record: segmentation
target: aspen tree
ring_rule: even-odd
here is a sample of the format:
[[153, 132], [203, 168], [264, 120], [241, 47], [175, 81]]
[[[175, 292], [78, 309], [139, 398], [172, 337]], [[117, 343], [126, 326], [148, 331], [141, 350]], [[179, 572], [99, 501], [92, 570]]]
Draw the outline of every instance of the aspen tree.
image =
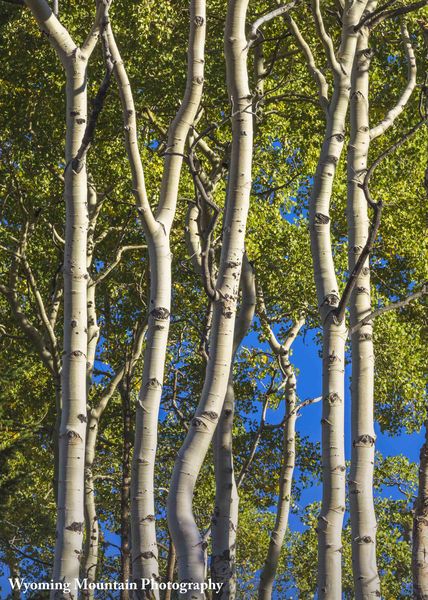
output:
[[[413, 589], [413, 597], [417, 600], [422, 600], [428, 596], [428, 518], [427, 520], [428, 506], [428, 421], [425, 421], [425, 440], [420, 451], [418, 494], [414, 507], [413, 532], [412, 563]], [[420, 19], [419, 24], [422, 30], [426, 52], [425, 61], [428, 62], [428, 24], [424, 21]], [[425, 97], [421, 107], [426, 122], [428, 118], [428, 90], [425, 88]], [[428, 162], [427, 164], [424, 180], [425, 195], [428, 199]], [[428, 81], [428, 71], [425, 74], [425, 87]], [[424, 285], [425, 293], [428, 286]]]
[[[168, 523], [173, 542], [177, 552], [179, 580], [200, 583], [205, 580], [205, 559], [203, 542], [192, 512], [192, 500], [197, 477], [213, 436], [224, 402], [231, 366], [236, 308], [244, 250], [244, 242], [251, 186], [251, 176], [253, 129], [251, 105], [252, 101], [248, 83], [247, 60], [248, 47], [245, 32], [245, 22], [248, 4], [248, 0], [230, 0], [228, 4], [225, 32], [225, 53], [228, 90], [232, 108], [232, 142], [231, 159], [223, 229], [223, 240], [218, 275], [212, 300], [214, 305], [209, 347], [210, 351], [201, 398], [190, 428], [175, 463], [168, 498]], [[189, 590], [183, 598], [204, 598], [203, 591]]]
[[322, 430], [322, 506], [318, 524], [318, 594], [320, 599], [340, 600], [342, 595], [342, 553], [341, 535], [345, 505], [344, 409], [344, 377], [346, 333], [343, 304], [340, 300], [330, 236], [330, 203], [337, 164], [342, 153], [345, 137], [345, 122], [349, 101], [351, 72], [354, 60], [358, 35], [356, 28], [367, 6], [367, 2], [345, 2], [341, 14], [342, 26], [340, 46], [336, 55], [333, 42], [326, 29], [318, 0], [312, 0], [312, 11], [318, 36], [324, 47], [333, 77], [333, 92], [330, 101], [327, 96], [328, 88], [325, 77], [317, 67], [311, 50], [294, 21], [289, 19], [290, 28], [305, 57], [309, 70], [317, 85], [321, 104], [326, 114], [326, 130], [314, 178], [309, 209], [310, 232], [315, 281], [322, 329], [323, 395]]
[[417, 600], [424, 600], [428, 595], [428, 528], [426, 524], [427, 519], [428, 493], [428, 429], [425, 425], [425, 442], [420, 451], [419, 477], [418, 494], [414, 508], [413, 535], [412, 567], [413, 583], [413, 597]]
[[[143, 167], [138, 148], [135, 110], [131, 87], [112, 32], [111, 25], [107, 25], [108, 52], [113, 63], [124, 115], [126, 149], [130, 163], [137, 208], [142, 221], [148, 246], [151, 276], [149, 317], [144, 362], [143, 380], [137, 405], [134, 452], [132, 465], [131, 496], [132, 576], [138, 582], [143, 578], [159, 578], [155, 519], [154, 486], [154, 474], [157, 439], [157, 423], [163, 382], [171, 303], [171, 257], [169, 238], [176, 208], [179, 181], [185, 144], [190, 128], [196, 116], [202, 93], [204, 69], [204, 53], [206, 22], [204, 0], [191, 0], [190, 5], [190, 23], [187, 80], [184, 98], [175, 118], [169, 128], [167, 146], [158, 207], [155, 215], [149, 204], [146, 191]], [[158, 590], [152, 590], [155, 597], [159, 596]]]
[[[380, 584], [376, 562], [376, 518], [374, 510], [373, 497], [374, 444], [375, 438], [373, 416], [373, 394], [374, 362], [372, 334], [372, 322], [365, 325], [351, 336], [352, 352], [352, 381], [351, 386], [352, 408], [352, 449], [350, 483], [353, 571], [354, 576], [355, 596], [359, 600], [368, 597], [380, 597]], [[369, 221], [367, 205], [360, 179], [366, 168], [370, 137], [369, 130], [369, 67], [370, 63], [369, 30], [364, 26], [360, 31], [351, 81], [351, 92], [350, 115], [351, 126], [348, 156], [348, 206], [347, 211], [349, 235], [348, 267], [352, 272], [369, 235]], [[350, 316], [351, 326], [365, 317], [371, 309], [370, 274], [369, 262], [367, 258], [350, 299]], [[370, 3], [369, 10], [375, 9], [375, 3]]]
[[295, 437], [296, 433], [296, 421], [298, 413], [298, 408], [296, 404], [296, 379], [293, 367], [289, 359], [291, 346], [304, 324], [304, 318], [302, 318], [293, 325], [284, 343], [280, 344], [268, 322], [263, 297], [259, 289], [259, 312], [261, 320], [268, 336], [268, 341], [272, 351], [278, 358], [281, 370], [285, 379], [285, 414], [283, 428], [283, 449], [277, 509], [275, 524], [271, 536], [267, 556], [261, 573], [258, 594], [259, 600], [270, 600], [273, 592], [273, 586], [281, 552], [288, 524], [288, 519], [291, 503], [291, 493], [296, 451]]
[[242, 301], [235, 324], [232, 357], [232, 361], [227, 389], [221, 414], [214, 436], [214, 461], [216, 484], [215, 507], [212, 522], [212, 542], [211, 575], [213, 581], [224, 584], [216, 595], [219, 599], [227, 598], [231, 600], [236, 597], [236, 565], [235, 565], [239, 499], [233, 463], [233, 437], [232, 433], [235, 402], [233, 382], [233, 361], [239, 347], [247, 333], [253, 319], [256, 303], [256, 294], [254, 272], [249, 260], [244, 253], [241, 278]]
[[[60, 597], [70, 598], [75, 596], [80, 567], [79, 557], [81, 553], [84, 524], [83, 494], [84, 482], [84, 464], [86, 429], [86, 364], [87, 342], [87, 273], [86, 262], [88, 219], [87, 198], [87, 175], [85, 161], [78, 158], [86, 127], [87, 115], [87, 63], [100, 34], [101, 24], [107, 5], [101, 2], [97, 3], [97, 13], [93, 28], [83, 45], [79, 48], [44, 0], [26, 0], [27, 4], [41, 29], [47, 36], [63, 65], [66, 76], [66, 130], [64, 188], [66, 212], [64, 263], [64, 349], [62, 363], [62, 405], [59, 444], [58, 510], [53, 580], [68, 583], [72, 592], [62, 592]], [[58, 598], [58, 592], [53, 591], [52, 596]]]
[[[376, 517], [374, 509], [373, 490], [374, 450], [375, 438], [373, 417], [374, 387], [373, 321], [368, 317], [371, 313], [370, 267], [367, 256], [356, 278], [355, 285], [350, 298], [350, 311], [352, 366], [351, 398], [352, 402], [352, 446], [350, 484], [350, 507], [352, 535], [353, 570], [356, 599], [365, 599], [368, 595], [380, 596], [380, 584], [376, 561]], [[348, 264], [351, 273], [355, 271], [357, 263], [369, 240], [370, 224], [367, 201], [363, 183], [367, 170], [367, 160], [371, 141], [385, 133], [404, 109], [416, 84], [416, 62], [406, 25], [402, 22], [401, 31], [407, 64], [407, 83], [395, 106], [391, 109], [378, 125], [369, 128], [369, 71], [371, 56], [369, 45], [370, 25], [363, 25], [359, 30], [359, 37], [351, 81], [350, 136], [348, 155], [348, 204], [347, 213], [349, 236]], [[368, 4], [369, 14], [376, 9], [376, 1]]]

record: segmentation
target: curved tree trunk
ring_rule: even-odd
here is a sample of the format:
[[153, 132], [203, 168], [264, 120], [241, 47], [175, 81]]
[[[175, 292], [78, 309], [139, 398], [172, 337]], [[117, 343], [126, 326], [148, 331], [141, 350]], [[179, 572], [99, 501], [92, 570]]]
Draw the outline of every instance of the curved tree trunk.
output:
[[[168, 499], [168, 522], [172, 538], [177, 552], [179, 580], [201, 584], [205, 578], [205, 556], [201, 537], [192, 512], [193, 493], [197, 478], [214, 433], [225, 398], [232, 360], [234, 328], [240, 276], [244, 251], [244, 242], [251, 186], [251, 175], [253, 127], [251, 110], [252, 100], [248, 85], [247, 61], [247, 43], [245, 35], [245, 23], [248, 0], [229, 0], [225, 32], [225, 48], [228, 88], [233, 107], [231, 164], [223, 229], [223, 241], [214, 301], [213, 316], [210, 340], [210, 351], [201, 398], [190, 428], [175, 464]], [[203, 599], [205, 594], [200, 590], [190, 590], [183, 595], [184, 600], [192, 598]]]
[[86, 69], [79, 65], [83, 63], [77, 50], [76, 56], [67, 68], [67, 130], [66, 153], [65, 192], [66, 214], [64, 269], [64, 347], [62, 373], [62, 406], [59, 443], [58, 519], [54, 571], [54, 581], [70, 581], [75, 589], [75, 580], [79, 575], [79, 556], [81, 552], [84, 520], [83, 507], [84, 467], [86, 424], [86, 364], [87, 342], [87, 291], [86, 240], [88, 223], [87, 200], [87, 182], [85, 166], [79, 173], [74, 171], [71, 162], [80, 147], [85, 128], [87, 104]]
[[233, 600], [236, 596], [236, 578], [235, 563], [239, 497], [235, 478], [233, 460], [232, 436], [235, 399], [233, 385], [233, 365], [234, 357], [250, 326], [253, 318], [256, 304], [256, 294], [254, 272], [245, 254], [244, 256], [241, 278], [242, 302], [235, 325], [232, 363], [223, 407], [214, 437], [214, 462], [216, 486], [215, 508], [212, 523], [212, 542], [211, 575], [213, 581], [223, 585], [218, 592], [213, 594], [215, 598]]
[[[151, 280], [150, 285], [150, 301], [147, 340], [145, 349], [143, 379], [136, 411], [136, 421], [134, 451], [132, 463], [131, 492], [132, 576], [139, 585], [142, 578], [159, 579], [158, 556], [155, 521], [154, 472], [157, 441], [157, 423], [163, 383], [171, 304], [171, 255], [169, 243], [169, 236], [175, 213], [180, 175], [185, 144], [191, 126], [195, 119], [200, 102], [203, 85], [205, 33], [206, 29], [205, 0], [192, 0], [190, 4], [190, 23], [187, 78], [185, 96], [169, 131], [158, 209], [155, 218], [151, 211], [145, 190], [144, 175], [137, 143], [135, 111], [130, 84], [110, 27], [107, 28], [107, 38], [111, 57], [115, 65], [114, 72], [118, 82], [124, 116], [127, 152], [130, 163], [137, 205], [145, 230], [148, 245]], [[159, 597], [158, 590], [147, 590], [138, 592], [138, 597]]]
[[87, 115], [87, 84], [86, 77], [87, 63], [98, 39], [102, 20], [107, 9], [107, 4], [99, 3], [93, 29], [81, 48], [77, 47], [66, 29], [58, 22], [45, 0], [25, 0], [39, 26], [46, 34], [62, 63], [66, 74], [66, 129], [64, 187], [64, 196], [66, 209], [63, 275], [64, 279], [64, 343], [62, 373], [62, 406], [58, 448], [59, 457], [58, 478], [58, 508], [53, 576], [54, 581], [68, 584], [70, 591], [52, 591], [51, 597], [68, 599], [76, 598], [84, 527], [84, 484], [86, 419], [87, 289], [87, 235], [88, 231], [87, 176], [85, 159], [76, 160], [85, 134]]
[[[132, 423], [131, 404], [129, 382], [126, 380], [119, 388], [122, 404], [123, 432], [122, 461], [121, 503], [121, 516], [120, 520], [121, 542], [121, 581], [125, 583], [131, 580], [130, 533], [130, 501], [131, 463], [132, 438], [131, 427]], [[121, 590], [121, 600], [129, 600], [129, 590]]]
[[342, 600], [342, 546], [341, 537], [345, 503], [344, 411], [344, 380], [346, 327], [344, 321], [337, 322], [335, 311], [339, 302], [339, 295], [330, 236], [330, 203], [337, 164], [342, 152], [345, 137], [345, 122], [349, 101], [351, 72], [354, 60], [358, 34], [353, 30], [360, 20], [367, 2], [346, 3], [342, 15], [343, 20], [341, 46], [338, 53], [339, 63], [331, 64], [334, 75], [334, 90], [327, 113], [326, 131], [314, 180], [309, 212], [312, 253], [316, 288], [322, 326], [323, 392], [322, 429], [322, 504], [318, 527], [318, 593], [320, 600]]
[[291, 493], [296, 451], [295, 445], [297, 411], [296, 410], [296, 379], [292, 365], [288, 363], [287, 368], [286, 398], [286, 422], [283, 434], [283, 449], [282, 464], [280, 476], [280, 486], [275, 525], [271, 535], [267, 556], [261, 575], [258, 596], [259, 600], [268, 600], [272, 599], [273, 586], [279, 562], [280, 555], [288, 525], [288, 520], [291, 501]]
[[[352, 445], [350, 483], [350, 506], [354, 587], [356, 600], [380, 597], [380, 584], [376, 560], [376, 519], [373, 496], [374, 445], [375, 441], [373, 414], [374, 390], [374, 353], [372, 337], [372, 323], [368, 322], [351, 335], [352, 363], [351, 393], [352, 409], [351, 421]], [[369, 32], [365, 27], [360, 30], [352, 80], [350, 111], [351, 129], [348, 156], [348, 203], [347, 212], [349, 236], [349, 269], [351, 273], [369, 236], [369, 221], [366, 198], [361, 186], [367, 167], [367, 160], [370, 142], [368, 93], [369, 83], [370, 52], [368, 46]], [[350, 322], [351, 328], [371, 313], [370, 267], [367, 259], [356, 282], [350, 301]], [[374, 9], [376, 2], [369, 4], [370, 11]]]
[[413, 533], [412, 566], [413, 580], [413, 596], [415, 600], [427, 600], [428, 596], [428, 424], [425, 422], [425, 442], [422, 447], [420, 453], [419, 477], [418, 496], [414, 508]]

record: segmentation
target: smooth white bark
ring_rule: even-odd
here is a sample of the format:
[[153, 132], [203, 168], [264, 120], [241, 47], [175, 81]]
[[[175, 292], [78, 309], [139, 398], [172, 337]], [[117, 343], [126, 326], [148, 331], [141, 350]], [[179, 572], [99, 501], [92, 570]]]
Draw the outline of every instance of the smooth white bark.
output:
[[322, 507], [318, 522], [318, 595], [320, 599], [342, 600], [342, 546], [341, 537], [345, 503], [344, 411], [344, 379], [346, 330], [344, 321], [338, 323], [334, 316], [339, 300], [339, 294], [330, 235], [330, 203], [337, 164], [342, 152], [345, 138], [345, 122], [349, 101], [351, 72], [354, 60], [358, 34], [354, 31], [368, 2], [345, 2], [342, 18], [343, 23], [340, 48], [336, 56], [330, 39], [323, 24], [319, 2], [313, 1], [313, 11], [318, 33], [323, 43], [334, 79], [334, 88], [328, 111], [325, 135], [315, 176], [309, 210], [312, 255], [319, 308], [322, 326], [323, 394], [322, 429]]
[[216, 486], [215, 506], [211, 529], [212, 537], [211, 577], [214, 582], [223, 584], [215, 598], [233, 600], [236, 596], [236, 572], [235, 565], [239, 499], [233, 463], [233, 422], [235, 402], [233, 383], [233, 366], [234, 358], [239, 347], [248, 331], [253, 319], [256, 303], [255, 279], [253, 269], [245, 254], [244, 257], [241, 276], [241, 284], [242, 300], [235, 325], [232, 361], [227, 389], [222, 411], [215, 433], [213, 442], [214, 450], [214, 462]]
[[[283, 374], [286, 379], [285, 386], [285, 420], [283, 428], [283, 450], [275, 524], [271, 536], [266, 559], [260, 578], [260, 583], [258, 593], [259, 600], [271, 600], [274, 582], [278, 567], [280, 556], [288, 525], [288, 521], [291, 503], [291, 494], [296, 452], [296, 421], [298, 414], [296, 403], [296, 379], [293, 366], [288, 359], [291, 346], [304, 323], [303, 317], [292, 328], [286, 341], [282, 346], [275, 338], [272, 329], [268, 327], [269, 342], [272, 350], [279, 358]], [[261, 302], [262, 322], [266, 322], [264, 303]]]
[[[244, 251], [244, 242], [251, 184], [252, 145], [253, 137], [252, 99], [248, 83], [246, 38], [245, 33], [245, 22], [248, 0], [229, 0], [225, 32], [225, 48], [228, 88], [232, 106], [232, 153], [225, 213], [223, 225], [223, 241], [217, 281], [209, 348], [209, 356], [202, 395], [190, 428], [176, 460], [168, 498], [168, 525], [177, 552], [179, 581], [203, 582], [205, 578], [205, 555], [201, 537], [192, 510], [193, 493], [197, 478], [213, 436], [225, 398], [232, 359], [234, 329], [240, 276]], [[182, 595], [185, 600], [192, 598], [200, 599], [204, 598], [203, 592], [194, 590]]]
[[415, 600], [426, 600], [428, 597], [428, 430], [427, 423], [425, 423], [425, 442], [422, 447], [420, 453], [419, 475], [418, 496], [415, 503], [414, 509], [413, 532], [412, 569], [413, 579], [413, 596]]
[[[179, 182], [186, 140], [199, 108], [204, 78], [204, 54], [206, 25], [205, 0], [191, 0], [190, 5], [190, 22], [187, 79], [185, 95], [176, 116], [169, 129], [159, 203], [156, 215], [152, 213], [147, 198], [143, 170], [138, 147], [135, 111], [130, 84], [110, 27], [108, 29], [108, 42], [124, 113], [126, 146], [131, 169], [137, 205], [145, 231], [148, 245], [150, 268], [150, 305], [142, 384], [137, 405], [134, 451], [132, 465], [131, 496], [132, 575], [134, 580], [140, 582], [142, 578], [157, 579], [159, 575], [155, 519], [154, 474], [157, 440], [157, 422], [162, 391], [171, 306], [171, 255], [169, 243], [169, 236], [176, 209]], [[153, 597], [159, 598], [159, 591], [153, 590]]]
[[[376, 560], [376, 519], [373, 496], [373, 477], [375, 448], [374, 415], [374, 355], [372, 322], [368, 322], [351, 335], [352, 365], [351, 388], [351, 432], [352, 442], [350, 479], [349, 483], [354, 587], [356, 600], [380, 597], [380, 584]], [[361, 185], [365, 175], [370, 142], [369, 119], [369, 69], [370, 63], [369, 30], [363, 27], [360, 31], [351, 84], [350, 120], [351, 124], [350, 140], [348, 152], [348, 198], [347, 213], [349, 238], [348, 265], [351, 273], [368, 239], [370, 226], [367, 201]], [[366, 260], [350, 298], [350, 322], [351, 328], [371, 313], [371, 290], [369, 260]], [[376, 2], [369, 5], [371, 11], [375, 8]]]

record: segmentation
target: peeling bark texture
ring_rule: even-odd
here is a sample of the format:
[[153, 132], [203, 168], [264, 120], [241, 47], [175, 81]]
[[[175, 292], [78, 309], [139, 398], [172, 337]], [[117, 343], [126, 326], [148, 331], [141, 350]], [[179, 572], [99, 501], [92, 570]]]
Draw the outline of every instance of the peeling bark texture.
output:
[[[245, 35], [245, 23], [248, 0], [229, 0], [225, 31], [225, 49], [228, 90], [232, 105], [232, 144], [230, 174], [223, 227], [223, 241], [217, 280], [210, 339], [210, 351], [201, 398], [189, 431], [176, 459], [168, 499], [168, 523], [172, 539], [177, 552], [179, 581], [199, 582], [205, 581], [205, 556], [203, 542], [192, 511], [192, 502], [194, 489], [198, 475], [212, 439], [225, 398], [232, 360], [234, 330], [239, 283], [244, 252], [244, 242], [251, 186], [252, 143], [253, 139], [252, 99], [248, 84], [247, 59], [247, 41]], [[204, 592], [190, 590], [183, 595], [183, 600], [203, 600]]]
[[413, 533], [412, 564], [413, 584], [413, 598], [416, 600], [428, 600], [428, 424], [426, 421], [425, 426], [425, 442], [422, 447], [420, 453], [419, 476], [418, 496], [414, 506]]
[[211, 578], [215, 582], [224, 584], [218, 592], [214, 592], [214, 598], [233, 600], [236, 596], [236, 578], [235, 565], [239, 499], [233, 464], [232, 433], [235, 399], [233, 385], [233, 363], [234, 357], [252, 322], [256, 304], [256, 295], [255, 280], [253, 268], [244, 254], [241, 278], [242, 302], [235, 325], [232, 362], [223, 408], [214, 436], [214, 462], [216, 486], [215, 506], [211, 529], [212, 537]]
[[[374, 353], [372, 337], [373, 330], [372, 322], [368, 322], [351, 335], [352, 365], [351, 392], [351, 426], [352, 444], [349, 488], [352, 537], [352, 556], [355, 596], [356, 600], [381, 597], [380, 584], [376, 559], [376, 519], [373, 496], [373, 478], [375, 449], [374, 414]], [[369, 118], [369, 70], [371, 54], [368, 47], [369, 30], [364, 27], [359, 30], [357, 49], [351, 81], [350, 119], [351, 125], [348, 159], [348, 201], [347, 212], [349, 240], [348, 264], [351, 273], [368, 239], [370, 223], [368, 213], [368, 207], [362, 185], [366, 171], [370, 141]], [[350, 320], [351, 328], [365, 318], [371, 311], [370, 275], [369, 260], [367, 259], [356, 281], [350, 300]], [[374, 10], [377, 2], [370, 2], [367, 10]]]
[[[131, 492], [132, 577], [139, 582], [142, 578], [159, 579], [158, 554], [156, 535], [154, 490], [154, 472], [157, 441], [157, 423], [162, 390], [171, 305], [171, 258], [169, 237], [175, 213], [184, 148], [190, 127], [194, 121], [199, 107], [203, 85], [206, 20], [204, 0], [192, 0], [190, 4], [190, 23], [187, 80], [184, 98], [169, 131], [159, 202], [156, 217], [152, 214], [145, 189], [144, 174], [138, 149], [135, 109], [130, 84], [110, 27], [107, 28], [107, 39], [123, 109], [126, 147], [131, 170], [137, 206], [144, 228], [148, 245], [151, 276], [149, 318], [142, 384], [136, 409], [135, 443], [132, 463]], [[139, 597], [159, 598], [158, 590], [148, 590], [138, 593]]]
[[341, 567], [342, 559], [341, 536], [345, 506], [344, 410], [344, 379], [346, 327], [344, 322], [337, 323], [334, 317], [334, 311], [340, 301], [331, 245], [329, 209], [337, 164], [342, 152], [345, 138], [345, 122], [349, 101], [351, 72], [354, 60], [358, 35], [354, 30], [366, 8], [367, 2], [346, 2], [342, 14], [342, 33], [340, 47], [336, 59], [331, 41], [323, 26], [319, 3], [314, 0], [312, 5], [318, 33], [324, 45], [334, 77], [334, 89], [328, 110], [325, 135], [315, 175], [309, 210], [311, 242], [315, 281], [323, 332], [322, 346], [323, 366], [322, 463], [322, 477], [323, 483], [322, 504], [318, 527], [318, 595], [320, 600], [342, 600]]

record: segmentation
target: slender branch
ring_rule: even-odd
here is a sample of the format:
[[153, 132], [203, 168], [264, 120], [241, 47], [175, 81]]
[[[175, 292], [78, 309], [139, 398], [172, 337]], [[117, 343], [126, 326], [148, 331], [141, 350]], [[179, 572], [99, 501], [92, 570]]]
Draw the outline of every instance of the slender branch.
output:
[[328, 84], [324, 75], [320, 69], [316, 65], [313, 53], [310, 47], [304, 38], [297, 24], [291, 16], [287, 16], [288, 27], [294, 36], [297, 43], [304, 55], [309, 71], [317, 86], [318, 90], [320, 104], [324, 111], [327, 112], [329, 104], [328, 91]]
[[[388, 18], [394, 18], [398, 16], [407, 14], [411, 12], [415, 11], [428, 5], [428, 0], [420, 0], [406, 6], [402, 6], [396, 9], [384, 10], [381, 12], [377, 11], [370, 16], [370, 15], [367, 16], [359, 22], [359, 24], [353, 29], [357, 32], [361, 27], [365, 26], [372, 29], [379, 24]], [[388, 2], [385, 6], [392, 4]]]
[[339, 62], [336, 57], [333, 42], [326, 30], [321, 12], [319, 0], [312, 0], [311, 4], [312, 12], [314, 18], [316, 30], [325, 50], [329, 64], [335, 76], [342, 77], [342, 70]]
[[383, 202], [382, 200], [374, 201], [369, 190], [369, 182], [375, 170], [383, 160], [406, 142], [419, 130], [422, 125], [426, 124], [427, 119], [424, 119], [419, 122], [405, 134], [398, 141], [383, 152], [373, 163], [367, 171], [363, 182], [361, 186], [364, 192], [366, 200], [369, 205], [374, 211], [374, 217], [370, 227], [369, 235], [366, 243], [350, 275], [341, 298], [338, 307], [332, 311], [335, 322], [341, 323], [344, 317], [346, 308], [358, 278], [363, 268], [365, 261], [369, 256], [375, 242], [380, 225]]
[[377, 317], [390, 311], [399, 309], [406, 306], [412, 302], [421, 298], [428, 295], [428, 284], [424, 284], [421, 290], [417, 292], [406, 297], [405, 299], [391, 303], [375, 310], [368, 315], [358, 323], [352, 327], [349, 331], [350, 334], [352, 334], [359, 330], [362, 327]]
[[258, 428], [254, 436], [253, 441], [250, 452], [247, 457], [241, 469], [236, 481], [236, 485], [238, 490], [242, 484], [250, 466], [253, 461], [255, 454], [264, 430], [266, 422], [266, 416], [268, 405], [269, 397], [267, 392], [263, 405], [262, 411]]
[[120, 263], [123, 253], [128, 252], [134, 250], [138, 250], [147, 248], [147, 245], [131, 245], [127, 246], [123, 246], [118, 249], [116, 256], [112, 264], [111, 264], [101, 273], [95, 278], [93, 278], [94, 284], [97, 285], [107, 277], [116, 267]]
[[293, 0], [293, 1], [283, 6], [279, 7], [264, 15], [258, 18], [251, 26], [250, 31], [248, 35], [248, 40], [246, 49], [250, 48], [253, 44], [258, 38], [260, 34], [259, 28], [275, 18], [284, 14], [293, 8], [298, 4], [299, 0]]
[[417, 67], [415, 56], [406, 24], [403, 19], [401, 26], [401, 33], [407, 61], [407, 84], [400, 97], [396, 105], [391, 109], [380, 123], [374, 127], [370, 129], [370, 139], [372, 140], [384, 133], [392, 126], [396, 118], [399, 116], [406, 106], [416, 85]]
[[93, 26], [86, 39], [81, 47], [81, 54], [88, 60], [94, 49], [100, 36], [103, 32], [105, 28], [108, 17], [108, 13], [112, 0], [96, 0], [96, 13]]
[[127, 370], [132, 371], [141, 354], [145, 334], [147, 330], [147, 318], [136, 327], [136, 329], [131, 358], [124, 363], [116, 372], [104, 392], [96, 407], [91, 410], [91, 416], [97, 419], [100, 419], [109, 401], [116, 391], [118, 386], [122, 380], [127, 371]]
[[[82, 140], [81, 145], [71, 163], [73, 170], [77, 173], [82, 170], [88, 150], [93, 142], [98, 121], [99, 116], [103, 108], [104, 104], [110, 85], [113, 68], [113, 62], [110, 60], [105, 60], [106, 70], [103, 80], [95, 97], [92, 102], [92, 110], [90, 114]], [[105, 49], [106, 40], [106, 36], [102, 34], [103, 45]]]
[[157, 231], [158, 227], [148, 200], [145, 182], [144, 171], [138, 144], [136, 114], [132, 90], [129, 80], [128, 75], [115, 40], [109, 20], [106, 27], [105, 59], [113, 61], [114, 67], [113, 72], [117, 81], [123, 114], [126, 148], [131, 171], [133, 186], [133, 191], [136, 201], [137, 209], [148, 234], [152, 235]]
[[370, 11], [363, 15], [363, 16], [358, 24], [354, 29], [354, 31], [357, 31], [363, 27], [367, 21], [369, 21], [387, 9], [393, 4], [397, 1], [395, 0], [388, 0], [387, 2], [382, 5], [378, 7], [373, 11], [370, 12]]

